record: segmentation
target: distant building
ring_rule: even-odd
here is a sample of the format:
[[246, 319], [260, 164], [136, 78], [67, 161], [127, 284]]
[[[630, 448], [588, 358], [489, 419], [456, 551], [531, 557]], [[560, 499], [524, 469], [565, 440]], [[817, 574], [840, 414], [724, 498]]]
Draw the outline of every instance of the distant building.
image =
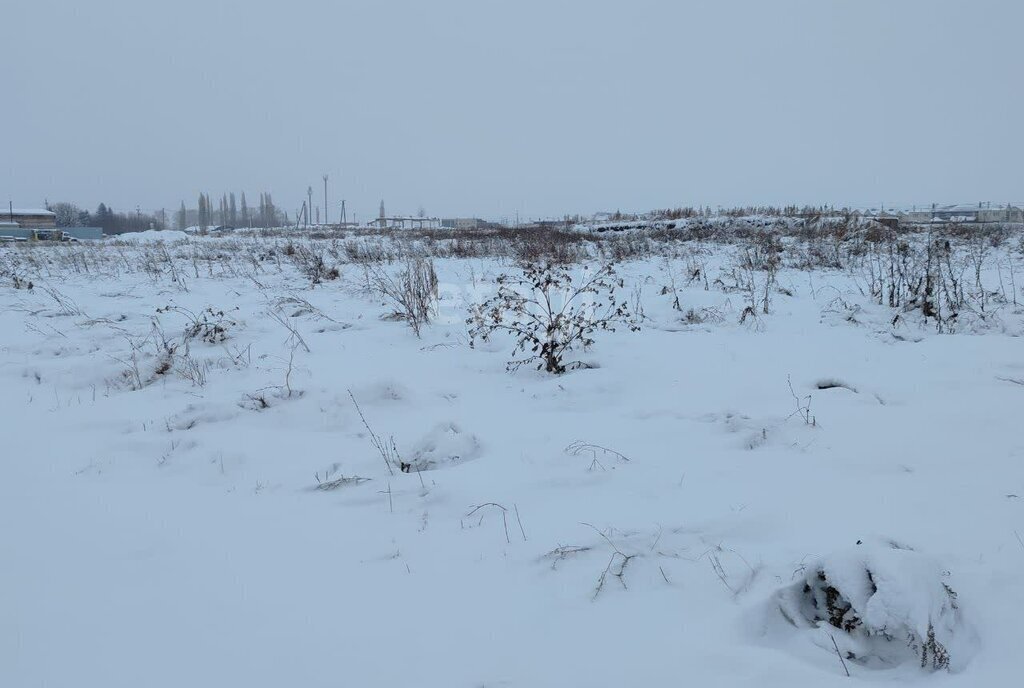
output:
[[900, 217], [886, 213], [882, 213], [880, 214], [871, 216], [871, 219], [886, 227], [893, 229], [898, 229], [900, 222]]
[[442, 227], [440, 218], [434, 218], [414, 216], [380, 216], [374, 221], [373, 225], [381, 229], [436, 229]]
[[538, 220], [534, 222], [523, 226], [524, 229], [555, 230], [568, 229], [572, 224], [566, 220]]
[[953, 205], [941, 206], [933, 205], [930, 209], [901, 213], [901, 218], [905, 223], [920, 224], [937, 223], [941, 224], [956, 223], [1019, 223], [1024, 222], [1024, 211], [1020, 208], [1009, 205], [993, 207], [989, 204], [980, 203], [976, 205]]
[[14, 223], [20, 227], [25, 228], [56, 228], [56, 214], [48, 210], [42, 209], [21, 209], [15, 208], [0, 214], [0, 220], [10, 223]]
[[380, 205], [378, 218], [370, 224], [380, 229], [436, 229], [442, 227], [440, 218], [433, 218], [417, 216], [387, 216], [385, 209], [384, 202], [382, 199]]
[[485, 222], [477, 218], [443, 218], [439, 221], [442, 228], [463, 230], [480, 228], [484, 226]]

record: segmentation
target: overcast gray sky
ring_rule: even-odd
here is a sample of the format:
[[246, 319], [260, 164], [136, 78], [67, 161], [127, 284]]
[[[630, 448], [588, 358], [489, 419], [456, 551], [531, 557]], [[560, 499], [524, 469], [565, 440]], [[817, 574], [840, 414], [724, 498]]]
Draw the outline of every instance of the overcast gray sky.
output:
[[271, 191], [277, 204], [294, 212], [310, 184], [322, 194], [321, 174], [331, 175], [331, 207], [343, 196], [363, 218], [384, 198], [390, 211], [412, 213], [421, 205], [432, 215], [528, 216], [702, 204], [803, 203], [849, 205], [1024, 200], [1024, 51], [1024, 3], [1019, 0], [764, 0], [668, 1], [449, 0], [419, 1], [10, 0], [1, 12], [0, 193], [20, 207], [67, 199], [92, 209], [101, 200], [118, 208], [194, 206], [197, 192]]

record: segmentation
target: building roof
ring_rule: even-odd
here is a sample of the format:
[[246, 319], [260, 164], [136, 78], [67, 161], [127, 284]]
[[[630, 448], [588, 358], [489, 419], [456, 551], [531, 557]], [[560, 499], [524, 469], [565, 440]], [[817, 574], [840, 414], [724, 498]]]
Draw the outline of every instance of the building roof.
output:
[[0, 216], [6, 215], [9, 217], [12, 213], [13, 215], [28, 216], [53, 217], [57, 215], [53, 212], [45, 209], [23, 209], [15, 208], [12, 210], [4, 209], [0, 209]]

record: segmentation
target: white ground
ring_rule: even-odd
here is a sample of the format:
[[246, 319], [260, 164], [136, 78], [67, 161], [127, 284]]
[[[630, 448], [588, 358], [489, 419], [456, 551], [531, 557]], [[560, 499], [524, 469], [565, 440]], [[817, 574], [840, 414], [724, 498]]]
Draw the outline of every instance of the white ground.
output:
[[[418, 339], [376, 298], [361, 292], [362, 269], [343, 264], [342, 279], [313, 288], [292, 266], [267, 261], [252, 278], [182, 261], [187, 292], [164, 272], [148, 274], [129, 268], [141, 249], [109, 247], [126, 256], [119, 275], [45, 270], [31, 291], [0, 285], [0, 687], [211, 686], [849, 686], [828, 636], [787, 626], [771, 601], [820, 555], [892, 541], [934, 558], [977, 637], [956, 673], [925, 674], [913, 662], [881, 671], [849, 662], [853, 680], [1003, 687], [1017, 682], [1024, 588], [1024, 458], [1024, 363], [1019, 310], [1006, 303], [996, 326], [981, 334], [938, 335], [909, 323], [893, 338], [889, 310], [869, 304], [846, 273], [783, 271], [772, 314], [740, 326], [741, 295], [695, 286], [680, 290], [684, 307], [715, 307], [725, 321], [687, 326], [659, 291], [671, 266], [659, 258], [622, 267], [628, 283], [642, 286], [647, 319], [641, 332], [605, 334], [582, 358], [600, 367], [552, 377], [527, 369], [506, 373], [510, 341], [466, 347], [466, 309], [506, 266], [494, 260], [438, 260], [443, 292], [439, 316]], [[223, 344], [191, 343], [191, 357], [212, 362], [203, 387], [172, 371], [154, 378], [151, 342], [138, 355], [143, 390], [129, 388], [130, 339], [143, 340], [157, 317], [168, 338], [180, 338], [186, 316], [156, 308], [222, 309], [233, 323]], [[393, 437], [402, 457], [442, 461], [435, 471], [390, 476], [349, 398], [350, 389], [376, 433]], [[280, 310], [309, 346], [295, 348], [290, 399], [283, 386], [289, 359], [288, 331], [266, 313], [291, 292], [310, 301], [326, 318], [291, 304]], [[827, 310], [839, 293], [863, 309], [852, 323]], [[315, 475], [372, 479], [318, 492]], [[797, 413], [787, 376], [798, 396], [811, 396], [812, 427]], [[575, 440], [614, 449], [629, 461], [601, 451], [566, 451]], [[849, 386], [818, 390], [825, 379]]]

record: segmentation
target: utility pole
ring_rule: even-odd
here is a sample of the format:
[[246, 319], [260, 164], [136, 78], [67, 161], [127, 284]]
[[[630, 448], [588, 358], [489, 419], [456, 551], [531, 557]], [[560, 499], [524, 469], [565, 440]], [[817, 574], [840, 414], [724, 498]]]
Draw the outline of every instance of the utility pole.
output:
[[345, 200], [343, 198], [341, 206], [341, 224], [343, 225], [347, 223], [346, 204]]
[[310, 218], [310, 211], [312, 207], [312, 203], [311, 199], [312, 193], [312, 188], [310, 185], [307, 190], [308, 202], [306, 210], [306, 224], [308, 228]]
[[324, 224], [329, 224], [328, 215], [327, 192], [328, 175], [324, 173], [323, 177], [324, 187]]

